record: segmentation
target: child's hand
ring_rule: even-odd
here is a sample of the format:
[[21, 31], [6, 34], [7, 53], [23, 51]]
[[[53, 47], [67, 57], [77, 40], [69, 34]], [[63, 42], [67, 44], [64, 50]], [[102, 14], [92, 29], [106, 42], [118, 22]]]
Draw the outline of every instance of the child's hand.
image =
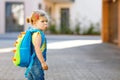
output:
[[44, 63], [43, 61], [42, 66], [43, 70], [48, 70], [48, 66], [45, 61]]

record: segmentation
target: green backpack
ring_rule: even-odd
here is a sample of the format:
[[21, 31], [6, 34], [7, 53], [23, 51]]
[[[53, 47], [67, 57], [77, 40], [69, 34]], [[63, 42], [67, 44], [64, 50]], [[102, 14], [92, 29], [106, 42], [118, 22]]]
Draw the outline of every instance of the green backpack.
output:
[[[35, 55], [33, 54], [32, 54], [34, 50], [33, 48], [32, 39], [32, 35], [34, 32], [38, 32], [41, 33], [41, 31], [36, 29], [29, 29], [25, 32], [21, 32], [21, 33], [18, 37], [18, 38], [15, 43], [14, 46], [15, 44], [15, 50], [12, 51], [15, 53], [13, 58], [13, 62], [16, 66], [27, 67], [28, 67], [32, 59], [32, 57], [33, 59]], [[41, 47], [42, 53], [44, 50], [46, 45], [45, 44], [45, 40], [43, 44]], [[41, 38], [44, 39], [44, 37]]]

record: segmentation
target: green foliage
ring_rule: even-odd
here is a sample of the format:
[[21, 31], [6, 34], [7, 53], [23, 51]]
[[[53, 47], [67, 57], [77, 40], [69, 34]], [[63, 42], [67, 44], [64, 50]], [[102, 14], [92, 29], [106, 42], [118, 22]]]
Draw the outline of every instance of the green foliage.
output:
[[83, 33], [83, 35], [100, 35], [100, 32], [98, 31], [93, 30], [96, 29], [94, 28], [98, 26], [94, 26], [91, 22], [89, 29], [88, 27], [88, 30], [85, 30]]
[[[80, 33], [81, 27], [80, 26], [80, 22], [78, 22], [75, 26], [74, 32], [73, 29], [72, 31], [70, 27], [66, 26], [61, 26], [59, 30], [56, 29], [56, 25], [55, 24], [51, 24], [48, 29], [50, 32], [50, 34], [75, 34], [79, 35]], [[100, 30], [99, 32], [100, 28], [100, 27], [99, 23], [94, 24], [92, 23], [91, 23], [89, 28], [88, 29], [84, 27], [83, 31], [84, 32], [80, 34], [85, 35], [100, 35]]]
[[58, 33], [56, 29], [56, 26], [53, 24], [49, 26], [49, 30], [51, 34], [57, 34]]
[[80, 24], [78, 22], [75, 27], [75, 34], [80, 34]]
[[90, 24], [90, 26], [87, 31], [86, 34], [93, 34], [94, 30], [94, 25], [92, 24]]
[[69, 27], [63, 26], [62, 25], [60, 32], [62, 34], [73, 34], [73, 32]]

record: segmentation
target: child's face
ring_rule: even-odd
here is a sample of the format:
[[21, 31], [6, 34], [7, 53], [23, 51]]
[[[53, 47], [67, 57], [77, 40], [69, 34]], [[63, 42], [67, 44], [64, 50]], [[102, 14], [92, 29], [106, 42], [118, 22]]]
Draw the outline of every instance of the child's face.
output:
[[40, 18], [36, 23], [36, 27], [41, 30], [45, 31], [48, 27], [48, 21], [46, 17], [40, 17]]

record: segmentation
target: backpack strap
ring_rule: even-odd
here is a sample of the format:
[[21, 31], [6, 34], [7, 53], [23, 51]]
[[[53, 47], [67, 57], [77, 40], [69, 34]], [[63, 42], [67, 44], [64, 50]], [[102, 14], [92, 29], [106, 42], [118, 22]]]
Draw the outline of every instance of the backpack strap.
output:
[[27, 69], [25, 73], [25, 77], [27, 78], [28, 77], [28, 73], [29, 73], [32, 67], [34, 61], [35, 53], [32, 54], [32, 55], [30, 64]]
[[[25, 77], [27, 77], [29, 72], [30, 72], [31, 69], [33, 64], [35, 55], [36, 55], [34, 49], [33, 49], [33, 53], [31, 59], [30, 65], [28, 67], [25, 73]], [[41, 39], [44, 39], [42, 44], [40, 48], [42, 52], [45, 50], [46, 45], [46, 41], [45, 37]], [[35, 32], [40, 32], [41, 38], [42, 36], [42, 32], [39, 30], [31, 29], [31, 35]], [[33, 47], [33, 43], [32, 46]]]

